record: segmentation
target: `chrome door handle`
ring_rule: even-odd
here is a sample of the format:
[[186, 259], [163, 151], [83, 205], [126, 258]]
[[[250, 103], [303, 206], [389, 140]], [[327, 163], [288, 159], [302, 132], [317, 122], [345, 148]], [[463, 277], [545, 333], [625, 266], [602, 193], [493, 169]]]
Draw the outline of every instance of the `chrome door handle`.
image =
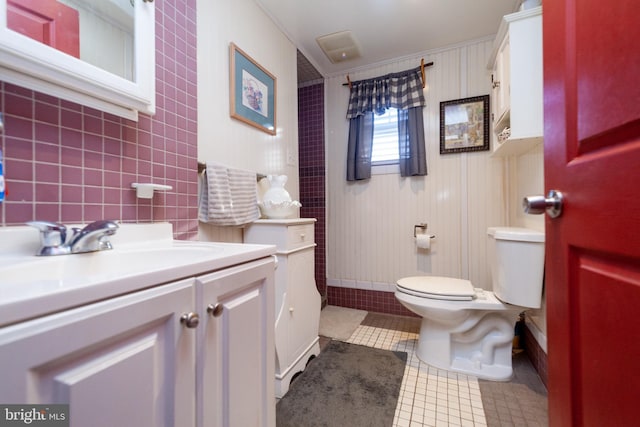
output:
[[550, 191], [547, 197], [541, 196], [528, 196], [523, 199], [523, 208], [525, 213], [530, 214], [542, 214], [546, 212], [552, 218], [557, 218], [562, 214], [563, 200], [563, 196], [560, 191], [550, 190]]

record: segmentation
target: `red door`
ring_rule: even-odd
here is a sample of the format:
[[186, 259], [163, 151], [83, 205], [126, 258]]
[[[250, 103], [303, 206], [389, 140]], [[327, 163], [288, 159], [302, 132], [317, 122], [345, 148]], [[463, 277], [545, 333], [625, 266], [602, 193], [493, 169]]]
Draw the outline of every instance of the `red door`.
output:
[[546, 276], [549, 394], [550, 426], [630, 426], [639, 424], [640, 392], [640, 217], [640, 30], [637, 0], [618, 0], [606, 3], [584, 0], [550, 0], [543, 3], [544, 41], [545, 187], [561, 191], [565, 195], [564, 213], [556, 219], [546, 218], [547, 259]]
[[7, 24], [8, 28], [77, 58], [79, 57], [79, 15], [77, 10], [53, 0], [7, 0]]

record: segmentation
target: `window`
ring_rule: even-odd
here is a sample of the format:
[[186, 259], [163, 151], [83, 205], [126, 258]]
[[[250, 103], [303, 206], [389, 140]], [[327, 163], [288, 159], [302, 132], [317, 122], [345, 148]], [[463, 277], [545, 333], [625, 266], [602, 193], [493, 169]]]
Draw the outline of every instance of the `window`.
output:
[[371, 165], [397, 164], [399, 158], [398, 137], [397, 108], [388, 108], [383, 115], [378, 115], [374, 114], [374, 130], [372, 152]]

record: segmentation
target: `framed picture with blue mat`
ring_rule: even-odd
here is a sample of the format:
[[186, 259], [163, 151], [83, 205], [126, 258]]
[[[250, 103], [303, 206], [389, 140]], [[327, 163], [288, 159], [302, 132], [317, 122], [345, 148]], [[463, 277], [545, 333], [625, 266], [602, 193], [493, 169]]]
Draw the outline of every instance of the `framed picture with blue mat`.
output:
[[276, 135], [276, 100], [277, 82], [275, 77], [232, 42], [230, 48], [230, 116], [234, 118], [272, 135]]

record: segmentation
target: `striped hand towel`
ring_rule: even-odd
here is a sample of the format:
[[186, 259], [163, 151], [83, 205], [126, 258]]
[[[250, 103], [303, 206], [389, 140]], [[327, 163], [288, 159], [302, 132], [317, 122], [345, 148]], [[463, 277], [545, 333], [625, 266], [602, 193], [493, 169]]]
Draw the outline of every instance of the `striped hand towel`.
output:
[[257, 195], [256, 172], [232, 168], [213, 162], [207, 162], [205, 170], [200, 174], [199, 209], [199, 221], [221, 226], [241, 226], [259, 219], [260, 213], [257, 201]]

